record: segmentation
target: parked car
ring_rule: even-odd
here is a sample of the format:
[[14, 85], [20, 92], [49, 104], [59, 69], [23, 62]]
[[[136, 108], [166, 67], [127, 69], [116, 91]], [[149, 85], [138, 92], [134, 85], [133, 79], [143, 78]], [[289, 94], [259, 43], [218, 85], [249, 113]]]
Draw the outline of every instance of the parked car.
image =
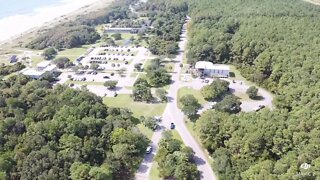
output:
[[205, 83], [209, 83], [209, 80], [207, 79], [206, 78]]
[[173, 123], [170, 124], [170, 129], [175, 129], [175, 124]]
[[261, 109], [265, 108], [265, 105], [259, 105], [255, 110], [256, 112], [261, 110]]
[[152, 147], [150, 146], [148, 146], [146, 150], [146, 153], [149, 154], [152, 152]]
[[110, 79], [110, 77], [108, 76], [103, 76], [104, 79]]

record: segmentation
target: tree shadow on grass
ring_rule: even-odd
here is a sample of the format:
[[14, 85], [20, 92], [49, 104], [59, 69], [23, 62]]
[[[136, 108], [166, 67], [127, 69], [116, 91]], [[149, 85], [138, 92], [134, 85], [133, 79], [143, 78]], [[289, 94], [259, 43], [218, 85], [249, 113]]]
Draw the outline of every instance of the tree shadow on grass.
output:
[[263, 100], [266, 99], [262, 96], [257, 96], [253, 98], [250, 99], [259, 101], [261, 100]]

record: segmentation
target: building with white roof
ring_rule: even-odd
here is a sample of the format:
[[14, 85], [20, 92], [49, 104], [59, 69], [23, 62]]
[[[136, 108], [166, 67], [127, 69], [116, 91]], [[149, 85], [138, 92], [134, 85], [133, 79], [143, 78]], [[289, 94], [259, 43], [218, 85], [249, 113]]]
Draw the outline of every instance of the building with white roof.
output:
[[213, 64], [212, 62], [206, 61], [199, 61], [195, 64], [195, 68], [200, 76], [218, 77], [229, 77], [230, 70], [229, 66], [221, 64]]
[[44, 77], [45, 74], [49, 73], [53, 73], [57, 71], [57, 69], [56, 65], [51, 64], [51, 62], [49, 61], [45, 61], [38, 63], [36, 66], [36, 68], [29, 68], [22, 71], [22, 75], [23, 74], [30, 77], [34, 79], [39, 79], [43, 77]]

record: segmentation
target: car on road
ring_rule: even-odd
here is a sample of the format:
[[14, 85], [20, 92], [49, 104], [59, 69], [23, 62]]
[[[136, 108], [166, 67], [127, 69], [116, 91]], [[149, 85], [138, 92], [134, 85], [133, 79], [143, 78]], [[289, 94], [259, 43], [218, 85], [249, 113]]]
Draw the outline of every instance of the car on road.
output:
[[170, 129], [175, 129], [175, 124], [173, 123], [170, 124]]
[[149, 154], [152, 152], [152, 147], [150, 146], [148, 146], [146, 150], [146, 153]]
[[108, 76], [103, 76], [104, 79], [110, 79], [110, 77]]
[[207, 79], [203, 82], [208, 83], [209, 83], [209, 80]]

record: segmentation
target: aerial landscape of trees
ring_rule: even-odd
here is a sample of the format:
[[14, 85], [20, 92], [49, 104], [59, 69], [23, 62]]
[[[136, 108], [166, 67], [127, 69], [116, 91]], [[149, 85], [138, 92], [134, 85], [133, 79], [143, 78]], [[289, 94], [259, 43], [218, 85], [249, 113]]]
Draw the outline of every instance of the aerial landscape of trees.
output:
[[[276, 108], [272, 111], [266, 109], [260, 112], [231, 114], [214, 110], [210, 110], [201, 116], [196, 124], [202, 144], [207, 148], [214, 160], [213, 169], [221, 179], [319, 179], [320, 153], [319, 143], [320, 131], [319, 127], [320, 107], [320, 63], [319, 59], [320, 47], [318, 32], [320, 25], [319, 17], [320, 7], [298, 0], [285, 0], [281, 1], [273, 0], [234, 0], [227, 3], [223, 0], [189, 0], [190, 15], [192, 19], [190, 26], [187, 59], [192, 64], [199, 60], [210, 61], [216, 63], [230, 63], [235, 65], [247, 79], [254, 82], [275, 94], [274, 103]], [[300, 167], [305, 163], [309, 164], [310, 168], [304, 169]], [[228, 101], [234, 99], [229, 96]], [[220, 108], [218, 104], [219, 111], [225, 108]]]
[[[320, 42], [319, 38], [320, 20], [320, 7], [301, 0], [214, 0], [149, 0], [137, 9], [152, 21], [152, 28], [148, 31], [147, 46], [154, 55], [166, 56], [177, 53], [181, 29], [187, 14], [192, 18], [188, 26], [188, 40], [186, 60], [192, 65], [199, 61], [210, 61], [214, 63], [225, 63], [234, 65], [248, 81], [252, 81], [255, 86], [250, 87], [244, 95], [254, 100], [258, 98], [258, 86], [272, 92], [274, 109], [266, 108], [258, 112], [241, 112], [239, 98], [229, 92], [229, 82], [222, 80], [216, 80], [201, 89], [202, 96], [208, 101], [217, 101], [213, 109], [206, 111], [194, 120], [196, 134], [202, 144], [212, 158], [212, 168], [220, 179], [234, 180], [251, 179], [273, 179], [277, 180], [300, 179], [315, 180], [320, 178]], [[150, 141], [135, 127], [137, 120], [129, 110], [104, 106], [102, 99], [91, 93], [86, 89], [72, 89], [59, 85], [54, 86], [47, 80], [31, 80], [25, 76], [19, 75], [0, 81], [0, 179], [121, 179], [132, 179], [140, 163]], [[29, 42], [26, 47], [34, 49], [50, 49], [51, 60], [55, 55], [51, 49], [61, 50], [94, 43], [101, 38], [94, 26], [106, 23], [117, 23], [118, 19], [125, 20], [133, 18], [128, 6], [137, 0], [118, 0], [108, 7], [98, 11], [77, 17], [74, 22], [67, 22], [41, 32]], [[165, 134], [159, 145], [159, 150], [155, 157], [161, 177], [167, 179], [199, 179], [199, 173], [193, 159], [194, 152], [171, 135]], [[144, 69], [143, 64], [135, 64], [134, 68], [140, 72], [144, 70], [134, 84], [131, 97], [135, 101], [150, 102], [154, 99], [150, 88], [162, 88], [170, 83], [171, 76], [162, 64], [161, 59], [155, 59]], [[182, 110], [189, 118], [195, 115], [201, 106], [195, 96], [189, 95], [178, 100]], [[5, 76], [25, 68], [23, 64], [17, 63], [11, 66], [0, 65], [0, 76]], [[60, 68], [70, 67], [70, 60], [60, 57], [52, 61]], [[166, 89], [159, 89], [154, 93], [162, 103], [168, 101]], [[139, 119], [146, 126], [152, 129], [156, 123], [153, 118]], [[104, 85], [110, 89], [115, 88], [116, 82], [107, 81]], [[115, 44], [114, 40], [108, 38], [105, 43]], [[311, 166], [307, 168], [300, 167], [306, 163]], [[92, 69], [98, 69], [97, 64], [93, 64]]]
[[11, 77], [7, 80], [0, 81], [0, 175], [1, 179], [72, 179], [76, 180], [83, 179], [131, 179], [139, 165], [141, 161], [149, 142], [147, 138], [135, 129], [134, 118], [129, 110], [107, 107], [103, 104], [102, 99], [84, 89], [80, 90], [71, 89], [65, 86], [58, 85], [53, 88], [50, 82], [43, 80], [32, 81], [25, 76], [20, 75]]
[[210, 100], [214, 100], [218, 98], [222, 98], [222, 96], [226, 94], [228, 92], [229, 88], [229, 82], [227, 81], [222, 80], [218, 79], [216, 79], [209, 85], [207, 85], [201, 88], [201, 93], [204, 98], [209, 101]]
[[179, 48], [177, 42], [179, 41], [182, 27], [184, 23], [186, 15], [188, 11], [188, 6], [186, 2], [180, 1], [165, 1], [163, 0], [159, 1], [153, 0], [149, 0], [145, 5], [141, 7], [140, 11], [146, 11], [153, 23], [152, 24], [153, 28], [149, 30], [150, 37], [148, 40], [148, 48], [153, 54], [158, 55], [169, 55], [176, 54]]
[[74, 20], [70, 20], [57, 25], [51, 28], [45, 29], [38, 33], [36, 35], [31, 41], [27, 42], [24, 46], [28, 48], [41, 50], [50, 47], [54, 47], [59, 50], [65, 48], [71, 48], [78, 47], [82, 45], [95, 43], [100, 37], [97, 31], [94, 27], [96, 25], [108, 23], [112, 22], [119, 19], [123, 19], [130, 18], [130, 14], [129, 5], [135, 2], [135, 0], [118, 0], [111, 5], [93, 12], [77, 16]]
[[163, 133], [164, 138], [159, 142], [159, 148], [158, 152], [155, 157], [155, 159], [159, 166], [159, 170], [161, 178], [170, 179], [185, 179], [196, 180], [200, 179], [199, 176], [199, 172], [194, 162], [194, 153], [192, 148], [184, 146], [181, 141], [173, 138], [171, 132], [166, 131]]
[[18, 63], [11, 65], [7, 65], [1, 64], [0, 67], [0, 76], [5, 76], [10, 74], [21, 70], [25, 68], [26, 66], [23, 64], [19, 62]]

